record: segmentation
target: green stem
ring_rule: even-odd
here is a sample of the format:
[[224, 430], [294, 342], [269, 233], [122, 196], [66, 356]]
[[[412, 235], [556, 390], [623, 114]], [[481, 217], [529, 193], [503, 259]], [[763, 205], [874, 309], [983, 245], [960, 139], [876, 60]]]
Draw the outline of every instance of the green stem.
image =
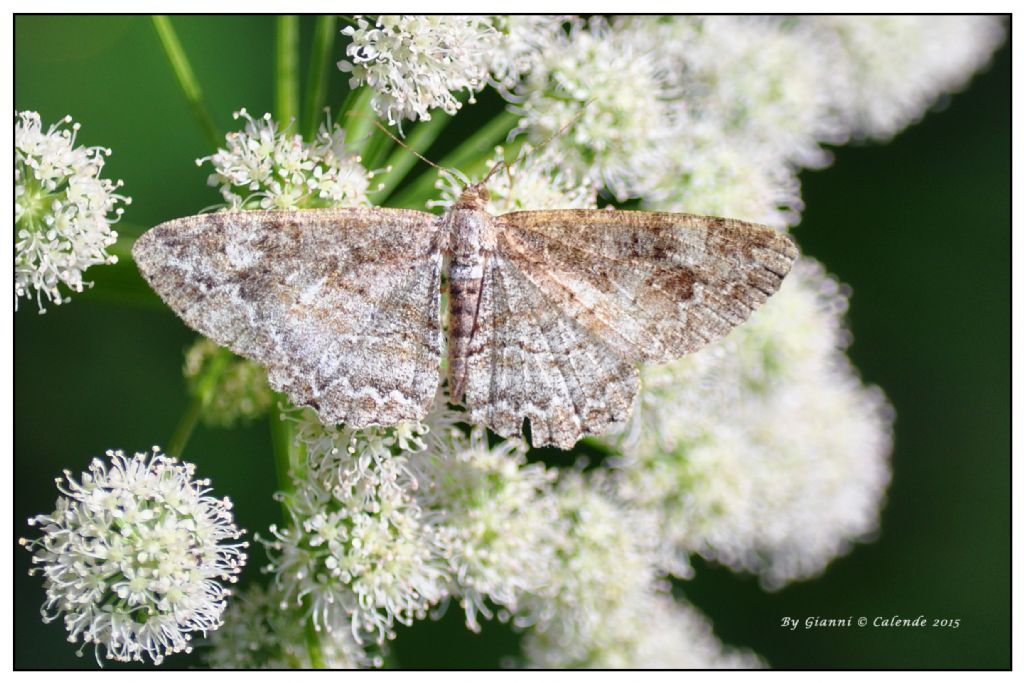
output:
[[351, 92], [338, 116], [338, 124], [346, 130], [345, 138], [347, 146], [356, 154], [361, 154], [364, 150], [372, 123], [375, 117], [370, 104], [373, 92], [371, 88], [363, 86]]
[[170, 21], [167, 16], [157, 15], [152, 17], [153, 24], [167, 58], [184, 95], [198, 123], [207, 142], [215, 149], [221, 144], [223, 137], [217, 128], [204, 102], [201, 89]]
[[[503, 141], [518, 122], [518, 116], [505, 110], [478, 130], [457, 147], [439, 161], [438, 165], [468, 172], [468, 165], [473, 158], [482, 163], [493, 150], [494, 146]], [[436, 171], [430, 170], [421, 174], [406, 187], [391, 198], [390, 206], [401, 208], [422, 208], [425, 203], [433, 194]]]
[[320, 643], [320, 635], [316, 630], [313, 623], [312, 617], [307, 617], [305, 625], [305, 638], [307, 647], [310, 657], [310, 661], [313, 669], [327, 669], [328, 667], [323, 655]]
[[317, 16], [310, 62], [305, 110], [305, 138], [310, 139], [315, 135], [325, 99], [330, 65], [332, 60], [335, 37], [337, 33], [337, 20], [336, 16]]
[[167, 453], [174, 457], [181, 457], [185, 447], [191, 436], [202, 412], [203, 408], [203, 401], [197, 396], [192, 398], [185, 412], [180, 419], [168, 444], [166, 450]]
[[234, 357], [232, 353], [226, 348], [218, 348], [201, 375], [196, 386], [195, 395], [180, 420], [168, 444], [167, 452], [174, 457], [181, 457], [186, 446], [202, 413], [211, 401], [217, 384], [225, 369]]
[[[397, 148], [384, 164], [391, 169], [385, 176], [382, 182], [382, 188], [376, 196], [376, 203], [383, 205], [388, 197], [408, 174], [419, 160], [414, 154], [403, 148]], [[421, 121], [413, 129], [406, 141], [407, 146], [423, 156], [445, 128], [453, 120], [451, 116], [443, 112], [434, 112], [429, 121]]]
[[365, 167], [369, 169], [375, 169], [384, 166], [385, 161], [385, 157], [395, 145], [394, 140], [379, 129], [375, 129], [367, 144], [362, 156], [362, 162]]
[[[292, 457], [291, 452], [293, 445], [292, 422], [284, 418], [281, 406], [287, 402], [287, 398], [283, 394], [275, 393], [270, 414], [270, 428], [278, 490], [287, 494], [293, 490], [292, 467]], [[287, 509], [283, 510], [286, 520], [288, 517]]]
[[275, 117], [282, 126], [287, 125], [290, 120], [299, 118], [299, 78], [298, 59], [299, 21], [297, 16], [291, 15], [277, 16], [275, 27]]
[[[283, 495], [281, 502], [283, 519], [287, 521], [290, 517], [288, 502], [294, 491], [296, 478], [301, 477], [305, 464], [305, 448], [295, 443], [292, 420], [284, 419], [282, 407], [287, 405], [287, 399], [283, 394], [275, 393], [270, 416], [270, 430], [278, 488]], [[316, 630], [311, 616], [307, 616], [304, 628], [306, 646], [313, 669], [328, 669], [327, 663], [323, 655], [319, 634]]]

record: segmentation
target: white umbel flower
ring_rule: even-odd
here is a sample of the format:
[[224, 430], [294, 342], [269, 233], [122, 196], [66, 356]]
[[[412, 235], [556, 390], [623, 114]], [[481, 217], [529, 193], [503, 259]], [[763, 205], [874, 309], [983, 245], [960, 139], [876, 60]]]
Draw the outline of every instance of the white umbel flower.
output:
[[762, 155], [801, 166], [820, 167], [830, 160], [819, 145], [823, 142], [844, 142], [845, 130], [832, 108], [835, 93], [848, 85], [843, 73], [827, 59], [810, 57], [811, 48], [828, 45], [804, 24], [789, 26], [784, 18], [711, 16], [707, 17], [679, 17], [662, 23], [650, 18], [636, 20], [666, 49], [674, 65], [669, 74], [690, 114], [690, 125], [679, 133], [683, 138], [691, 134], [690, 126], [712, 126], [721, 142], [738, 150], [755, 149]]
[[456, 94], [466, 91], [472, 104], [475, 94], [488, 84], [489, 58], [500, 44], [501, 36], [487, 16], [468, 16], [380, 15], [371, 23], [361, 17], [356, 18], [357, 24], [341, 31], [352, 39], [346, 50], [348, 59], [337, 63], [340, 69], [351, 74], [349, 86], [353, 89], [365, 84], [374, 90], [372, 107], [393, 126], [404, 120], [430, 120], [430, 109], [438, 108], [453, 115], [462, 107]]
[[242, 131], [227, 133], [225, 146], [212, 155], [196, 160], [199, 165], [209, 160], [215, 171], [208, 177], [208, 185], [217, 187], [230, 209], [278, 209], [369, 206], [370, 182], [376, 173], [364, 169], [358, 156], [346, 150], [344, 129], [334, 125], [322, 124], [313, 142], [305, 142], [298, 133], [289, 133], [267, 114], [258, 119], [252, 118], [244, 108], [233, 117], [245, 119], [246, 125]]
[[507, 94], [529, 73], [542, 61], [544, 52], [563, 34], [565, 24], [572, 20], [568, 17], [553, 15], [499, 15], [494, 18], [494, 25], [501, 35], [500, 44], [488, 54], [488, 63], [492, 81], [501, 91]]
[[590, 665], [598, 660], [605, 632], [612, 627], [619, 610], [652, 590], [656, 577], [654, 550], [657, 544], [654, 527], [644, 512], [621, 505], [591, 480], [575, 471], [563, 472], [554, 492], [555, 514], [550, 521], [547, 541], [555, 556], [546, 580], [537, 590], [522, 597], [516, 617], [517, 625], [531, 628], [523, 647], [528, 665], [536, 667], [577, 667]]
[[776, 295], [725, 339], [697, 353], [666, 365], [643, 368], [641, 396], [629, 430], [621, 439], [621, 496], [661, 516], [662, 567], [680, 576], [689, 575], [688, 556], [695, 553], [735, 569], [756, 572], [770, 589], [820, 573], [831, 560], [874, 532], [890, 476], [892, 411], [879, 389], [863, 386], [842, 353], [849, 339], [841, 320], [847, 304], [846, 294], [816, 263], [800, 260]]
[[476, 427], [468, 437], [454, 429], [443, 447], [429, 449], [414, 456], [411, 467], [418, 483], [417, 497], [424, 512], [423, 519], [435, 529], [442, 554], [447, 558], [451, 585], [448, 592], [458, 598], [465, 611], [467, 627], [474, 631], [480, 631], [478, 615], [489, 619], [493, 615], [487, 601], [513, 612], [523, 591], [537, 590], [544, 585], [553, 560], [553, 549], [545, 538], [558, 510], [549, 489], [554, 473], [540, 464], [526, 464], [524, 444], [516, 440], [506, 441], [493, 448], [488, 446], [486, 430]]
[[[381, 665], [380, 659], [372, 657], [353, 638], [349, 627], [342, 614], [337, 611], [332, 614], [333, 623], [323, 633], [308, 634], [305, 617], [295, 609], [281, 609], [281, 597], [273, 587], [268, 589], [255, 585], [234, 597], [224, 616], [223, 626], [211, 635], [210, 643], [211, 648], [206, 657], [207, 664], [214, 669], [312, 669], [318, 664], [330, 669], [364, 669]], [[315, 663], [311, 654], [311, 647], [318, 649], [319, 661]]]
[[131, 199], [116, 192], [122, 183], [99, 178], [106, 158], [112, 152], [106, 148], [75, 146], [75, 138], [80, 126], [68, 116], [44, 131], [38, 113], [26, 111], [16, 113], [14, 174], [15, 178], [15, 309], [20, 298], [34, 296], [40, 313], [45, 312], [43, 298], [57, 306], [70, 300], [63, 289], [79, 292], [91, 284], [83, 280], [83, 274], [91, 265], [116, 263], [117, 258], [106, 251], [117, 241], [117, 233], [110, 228], [124, 212], [117, 204], [130, 204]]
[[667, 669], [759, 669], [766, 665], [753, 651], [725, 646], [714, 634], [709, 619], [690, 605], [676, 600], [666, 593], [656, 593], [646, 600], [638, 601], [629, 615], [617, 624], [627, 632], [611, 641], [605, 653], [616, 653], [615, 660], [624, 668]]
[[[578, 177], [585, 177], [610, 191], [618, 200], [654, 193], [663, 173], [669, 168], [674, 149], [671, 143], [675, 131], [685, 119], [685, 111], [678, 99], [679, 92], [671, 78], [671, 62], [646, 26], [610, 24], [596, 17], [588, 22], [574, 21], [568, 34], [560, 34], [544, 51], [541, 59], [511, 95], [512, 110], [521, 116], [520, 127], [535, 144], [556, 135], [550, 143], [560, 163]], [[569, 130], [556, 136], [566, 125]]]
[[304, 609], [319, 630], [331, 628], [338, 621], [333, 612], [339, 609], [350, 623], [354, 637], [361, 642], [368, 634], [379, 642], [392, 637], [397, 623], [408, 624], [427, 615], [427, 610], [443, 598], [447, 575], [432, 529], [422, 521], [422, 511], [413, 494], [417, 484], [408, 471], [407, 456], [423, 447], [419, 426], [402, 425], [394, 429], [352, 429], [323, 427], [312, 410], [305, 409], [296, 418], [297, 438], [307, 453], [306, 469], [296, 481], [296, 492], [283, 498], [292, 519], [287, 528], [270, 527], [273, 537], [266, 542], [272, 572], [285, 604]]
[[920, 119], [941, 96], [961, 90], [974, 73], [989, 61], [994, 51], [1004, 40], [1003, 18], [996, 16], [822, 16], [801, 19], [829, 39], [832, 32], [838, 37], [839, 50], [831, 52], [833, 68], [845, 76], [847, 87], [832, 92], [837, 107], [854, 136], [887, 140], [904, 128]]
[[224, 584], [234, 582], [245, 562], [245, 542], [235, 542], [244, 534], [234, 525], [230, 500], [210, 497], [209, 480], [194, 480], [194, 466], [165, 456], [155, 446], [152, 453], [136, 453], [132, 458], [119, 451], [108, 451], [106, 459], [96, 458], [77, 481], [65, 470], [66, 479], [56, 479], [60, 495], [53, 513], [30, 518], [29, 525], [41, 527], [42, 537], [21, 542], [33, 553], [34, 573], [43, 574], [47, 598], [41, 611], [45, 622], [62, 616], [71, 642], [94, 643], [98, 661], [101, 648], [108, 660], [142, 661], [147, 657], [157, 665], [169, 654], [190, 650], [193, 634], [218, 629], [230, 591]]

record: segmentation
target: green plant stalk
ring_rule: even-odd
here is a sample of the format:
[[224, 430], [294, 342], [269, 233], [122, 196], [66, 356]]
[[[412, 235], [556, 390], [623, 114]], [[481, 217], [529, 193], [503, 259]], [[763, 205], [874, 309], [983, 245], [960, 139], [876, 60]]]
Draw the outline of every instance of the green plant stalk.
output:
[[[377, 195], [377, 203], [383, 205], [396, 188], [419, 160], [415, 155], [403, 148], [396, 148], [385, 164], [390, 170], [383, 179], [381, 189]], [[453, 117], [443, 112], [435, 112], [429, 121], [421, 121], [413, 129], [405, 143], [410, 148], [423, 156], [448, 124], [452, 121]]]
[[385, 157], [395, 145], [395, 141], [378, 128], [376, 128], [370, 138], [362, 155], [362, 162], [365, 167], [369, 169], [382, 168], [385, 164]]
[[198, 396], [192, 398], [175, 428], [174, 432], [169, 441], [165, 452], [176, 458], [181, 457], [186, 446], [202, 413], [204, 403]]
[[213, 392], [222, 374], [234, 356], [227, 348], [218, 348], [216, 352], [201, 376], [197, 384], [196, 394], [190, 403], [180, 420], [168, 444], [166, 452], [175, 457], [181, 457], [199, 419], [213, 397]]
[[304, 130], [306, 139], [310, 139], [315, 135], [325, 101], [329, 70], [332, 59], [335, 38], [337, 34], [337, 17], [330, 15], [317, 17], [314, 31], [313, 48], [311, 53], [305, 105]]
[[[284, 418], [281, 406], [287, 403], [285, 394], [275, 393], [269, 417], [272, 446], [278, 490], [287, 496], [293, 489], [293, 457], [291, 452], [293, 448], [292, 422]], [[287, 509], [283, 509], [286, 520], [288, 516]]]
[[[283, 518], [287, 523], [289, 519], [288, 500], [295, 492], [295, 477], [300, 477], [305, 467], [305, 448], [295, 443], [291, 420], [283, 419], [282, 407], [288, 403], [284, 394], [275, 393], [270, 416], [270, 428], [275, 467]], [[323, 655], [320, 638], [311, 616], [306, 619], [304, 627], [305, 642], [312, 668], [317, 669], [327, 669], [327, 664]]]
[[[459, 170], [468, 173], [470, 164], [482, 164], [493, 150], [494, 146], [505, 139], [518, 122], [518, 117], [508, 111], [504, 111], [491, 120], [439, 161], [438, 165]], [[425, 203], [433, 194], [436, 172], [432, 169], [419, 175], [405, 188], [390, 198], [389, 205], [398, 208], [411, 208], [422, 209]]]
[[310, 661], [313, 669], [323, 670], [328, 668], [326, 661], [324, 659], [320, 643], [320, 635], [316, 630], [311, 617], [306, 620], [305, 627], [305, 637], [307, 649], [310, 656]]
[[362, 154], [368, 141], [370, 128], [375, 117], [370, 104], [373, 92], [371, 88], [363, 86], [354, 91], [351, 91], [338, 115], [337, 124], [346, 130], [346, 145], [354, 154]]
[[195, 117], [206, 140], [215, 150], [224, 138], [217, 128], [204, 102], [201, 89], [195, 77], [193, 70], [168, 17], [163, 15], [155, 15], [151, 19], [166, 56], [182, 91]]
[[297, 16], [290, 15], [276, 17], [275, 26], [275, 117], [282, 126], [286, 126], [291, 119], [298, 120], [299, 110], [299, 72], [298, 63], [299, 21]]

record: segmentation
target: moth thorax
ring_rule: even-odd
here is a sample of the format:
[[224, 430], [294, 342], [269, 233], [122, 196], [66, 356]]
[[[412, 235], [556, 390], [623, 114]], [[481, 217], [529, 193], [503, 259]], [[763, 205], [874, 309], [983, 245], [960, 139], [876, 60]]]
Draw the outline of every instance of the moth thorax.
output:
[[482, 258], [483, 252], [492, 252], [496, 245], [496, 236], [492, 218], [487, 212], [481, 209], [463, 208], [456, 206], [451, 210], [449, 218], [449, 243], [453, 261], [474, 261], [478, 258]]

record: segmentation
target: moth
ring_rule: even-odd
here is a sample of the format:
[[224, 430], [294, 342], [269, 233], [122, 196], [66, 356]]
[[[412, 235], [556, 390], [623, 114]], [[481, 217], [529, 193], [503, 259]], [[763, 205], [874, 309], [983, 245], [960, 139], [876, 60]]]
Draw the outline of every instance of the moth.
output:
[[[445, 340], [450, 401], [465, 406], [468, 421], [485, 424], [503, 437], [520, 436], [527, 418], [533, 444], [570, 448], [583, 434], [598, 434], [627, 419], [638, 390], [638, 362], [665, 362], [695, 351], [727, 334], [778, 289], [798, 253], [789, 237], [768, 227], [729, 219], [674, 213], [610, 210], [545, 210], [491, 215], [485, 208], [489, 195], [483, 184], [469, 185], [444, 216], [411, 210], [380, 208], [219, 212], [175, 219], [149, 230], [136, 242], [132, 253], [142, 274], [164, 301], [191, 327], [229, 349], [266, 366], [270, 384], [297, 405], [314, 407], [325, 424], [343, 423], [358, 428], [424, 418], [436, 395]], [[442, 282], [448, 291], [447, 340], [442, 327]]]

